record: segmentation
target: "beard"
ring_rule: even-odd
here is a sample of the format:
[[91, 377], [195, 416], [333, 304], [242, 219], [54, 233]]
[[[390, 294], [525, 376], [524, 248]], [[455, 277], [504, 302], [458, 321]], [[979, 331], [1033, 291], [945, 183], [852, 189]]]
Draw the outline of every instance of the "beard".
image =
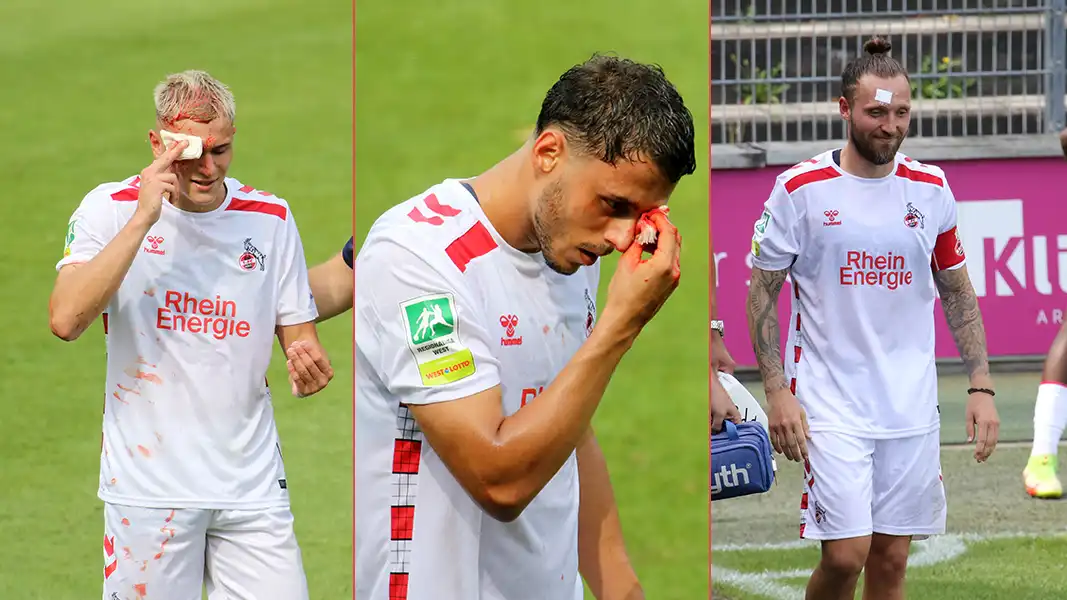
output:
[[553, 243], [562, 236], [564, 229], [563, 208], [564, 198], [561, 184], [557, 181], [546, 186], [538, 200], [534, 216], [534, 231], [537, 242], [546, 263], [553, 271], [565, 275], [571, 275], [575, 273], [580, 265], [575, 264], [565, 265], [556, 252]]
[[875, 138], [869, 136], [865, 139], [861, 139], [857, 137], [854, 123], [850, 119], [849, 136], [853, 145], [861, 156], [866, 160], [872, 164], [880, 166], [892, 162], [903, 141], [906, 137], [908, 132], [904, 131], [902, 135], [888, 148], [883, 150], [878, 149], [875, 144]]

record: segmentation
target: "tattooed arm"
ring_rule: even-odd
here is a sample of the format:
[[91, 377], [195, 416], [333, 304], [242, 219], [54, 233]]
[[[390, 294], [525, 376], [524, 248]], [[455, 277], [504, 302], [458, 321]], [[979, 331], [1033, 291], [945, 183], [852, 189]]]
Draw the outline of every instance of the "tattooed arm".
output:
[[768, 420], [770, 441], [776, 451], [783, 454], [790, 460], [800, 462], [808, 459], [806, 441], [810, 436], [805, 413], [790, 387], [785, 375], [780, 346], [780, 330], [777, 307], [779, 295], [789, 270], [766, 271], [754, 266], [752, 272], [747, 307], [747, 311], [750, 333], [763, 381], [769, 407]]
[[[978, 388], [994, 389], [989, 369], [985, 331], [976, 295], [964, 265], [954, 270], [939, 270], [934, 272], [935, 281], [940, 295], [945, 316], [968, 374], [971, 387]], [[969, 395], [966, 409], [965, 422], [968, 443], [977, 439], [974, 457], [980, 463], [986, 461], [995, 449], [999, 436], [999, 416], [991, 396], [979, 391]]]
[[775, 392], [789, 387], [785, 376], [780, 345], [780, 328], [777, 309], [779, 296], [787, 275], [788, 270], [766, 271], [754, 266], [752, 270], [747, 305], [747, 316], [750, 335], [768, 398]]
[[956, 269], [935, 271], [934, 276], [945, 317], [973, 387], [992, 388], [984, 326], [976, 295], [967, 271], [966, 265]]

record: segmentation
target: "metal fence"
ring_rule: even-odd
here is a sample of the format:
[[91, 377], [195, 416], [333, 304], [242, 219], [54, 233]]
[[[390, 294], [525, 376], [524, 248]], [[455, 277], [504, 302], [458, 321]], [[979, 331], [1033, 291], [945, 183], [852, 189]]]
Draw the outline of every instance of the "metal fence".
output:
[[892, 54], [907, 68], [912, 82], [912, 137], [1042, 134], [1057, 131], [1065, 126], [1067, 31], [1067, 0], [711, 0], [712, 138], [713, 144], [839, 140], [845, 136], [845, 124], [839, 116], [840, 74], [846, 64], [861, 53], [864, 42], [873, 35], [887, 36], [893, 46]]

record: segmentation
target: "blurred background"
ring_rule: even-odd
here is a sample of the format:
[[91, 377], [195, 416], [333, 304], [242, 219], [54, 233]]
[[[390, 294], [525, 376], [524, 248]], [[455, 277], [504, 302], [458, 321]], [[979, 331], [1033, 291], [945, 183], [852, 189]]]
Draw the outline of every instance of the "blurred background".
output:
[[[0, 230], [5, 247], [0, 262], [0, 297], [5, 345], [0, 352], [0, 522], [0, 598], [7, 600], [70, 600], [100, 597], [104, 564], [102, 503], [97, 496], [106, 353], [99, 320], [74, 343], [64, 343], [50, 334], [47, 307], [70, 216], [87, 192], [104, 181], [120, 181], [138, 173], [153, 160], [146, 132], [155, 125], [152, 90], [167, 74], [191, 68], [206, 70], [232, 88], [237, 100], [237, 129], [230, 175], [288, 200], [301, 232], [308, 263], [315, 264], [339, 252], [352, 231], [352, 4], [336, 0], [189, 0], [178, 5], [134, 0], [55, 1], [6, 0], [0, 4], [0, 136], [0, 171], [4, 185]], [[313, 598], [351, 599], [352, 480], [351, 403], [352, 391], [351, 314], [320, 325], [320, 336], [332, 360], [336, 377], [325, 391], [302, 401], [291, 396], [283, 357], [277, 346], [268, 376], [285, 456], [289, 489]]]
[[[960, 232], [968, 252], [969, 271], [984, 315], [1002, 425], [1000, 446], [988, 464], [976, 465], [965, 442], [964, 415], [967, 383], [952, 339], [937, 306], [937, 350], [940, 378], [944, 477], [949, 496], [949, 531], [954, 535], [915, 549], [928, 555], [912, 561], [909, 594], [924, 598], [1045, 598], [1067, 585], [1064, 568], [1046, 556], [1067, 549], [1059, 535], [1067, 522], [1062, 503], [1030, 500], [1023, 490], [1021, 477], [1033, 435], [1033, 405], [1043, 359], [1067, 309], [1067, 211], [1057, 187], [1067, 173], [1057, 134], [1065, 127], [1067, 35], [1063, 0], [711, 0], [711, 212], [720, 315], [735, 334], [725, 340], [754, 396], [764, 399], [745, 325], [744, 304], [751, 264], [747, 260], [752, 229], [777, 175], [788, 167], [844, 143], [847, 130], [838, 110], [841, 71], [872, 35], [885, 36], [911, 77], [912, 129], [900, 152], [943, 168], [958, 202]], [[737, 545], [797, 541], [801, 477], [798, 467], [780, 458], [780, 481], [771, 494], [713, 505], [713, 575], [716, 591], [730, 598], [803, 598], [803, 584], [818, 552], [802, 543], [799, 549], [740, 549]], [[785, 323], [791, 295], [785, 288], [779, 310]]]
[[[698, 172], [682, 180], [671, 199], [671, 218], [687, 238], [682, 257], [683, 283], [655, 319], [643, 332], [616, 372], [593, 422], [609, 465], [629, 551], [648, 598], [688, 600], [707, 596], [708, 537], [707, 368], [707, 64], [707, 5], [686, 0], [620, 4], [606, 0], [553, 1], [535, 3], [413, 0], [402, 6], [379, 0], [360, 0], [357, 19], [356, 248], [374, 222], [387, 208], [418, 194], [444, 179], [476, 176], [518, 148], [532, 131], [545, 93], [565, 70], [599, 52], [611, 52], [640, 61], [658, 63], [680, 92], [696, 121]], [[615, 256], [603, 262], [600, 304], [615, 266]]]

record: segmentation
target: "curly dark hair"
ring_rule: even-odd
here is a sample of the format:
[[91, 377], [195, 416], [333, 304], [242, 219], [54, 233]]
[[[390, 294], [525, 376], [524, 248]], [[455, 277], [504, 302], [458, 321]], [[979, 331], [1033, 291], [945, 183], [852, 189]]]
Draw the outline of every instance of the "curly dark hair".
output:
[[626, 59], [597, 54], [590, 59], [567, 70], [546, 94], [536, 124], [535, 135], [540, 135], [548, 126], [558, 126], [578, 151], [596, 156], [612, 166], [619, 160], [651, 160], [671, 183], [676, 183], [684, 175], [692, 174], [696, 168], [693, 118], [675, 87], [667, 80], [660, 66], [643, 64]]

